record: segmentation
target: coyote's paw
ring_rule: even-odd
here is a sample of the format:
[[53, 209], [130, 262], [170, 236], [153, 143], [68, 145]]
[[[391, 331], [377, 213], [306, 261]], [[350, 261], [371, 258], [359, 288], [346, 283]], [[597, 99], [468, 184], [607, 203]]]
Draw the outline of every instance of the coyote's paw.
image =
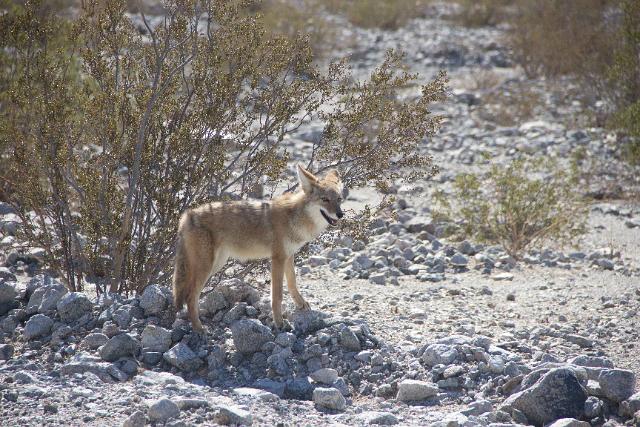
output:
[[273, 329], [277, 332], [289, 332], [293, 330], [293, 328], [287, 319], [282, 319], [282, 320], [279, 325], [278, 322], [273, 321]]
[[305, 300], [304, 299], [300, 302], [296, 302], [297, 309], [303, 311], [307, 311], [311, 310], [309, 303]]

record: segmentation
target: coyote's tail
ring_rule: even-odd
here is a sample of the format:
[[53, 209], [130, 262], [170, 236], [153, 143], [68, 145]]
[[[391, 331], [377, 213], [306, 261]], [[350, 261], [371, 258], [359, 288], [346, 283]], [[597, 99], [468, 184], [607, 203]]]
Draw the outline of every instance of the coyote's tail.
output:
[[189, 287], [187, 281], [187, 261], [183, 238], [179, 233], [177, 240], [175, 262], [173, 280], [173, 289], [174, 303], [176, 311], [180, 311], [188, 299]]

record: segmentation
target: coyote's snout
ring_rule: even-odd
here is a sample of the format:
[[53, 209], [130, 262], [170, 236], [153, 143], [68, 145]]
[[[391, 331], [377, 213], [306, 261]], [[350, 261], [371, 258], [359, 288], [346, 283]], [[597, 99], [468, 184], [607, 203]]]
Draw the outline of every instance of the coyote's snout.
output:
[[209, 203], [187, 211], [183, 214], [179, 223], [173, 285], [173, 291], [176, 309], [180, 310], [186, 302], [188, 309], [188, 314], [195, 330], [204, 331], [199, 318], [199, 299], [202, 289], [208, 278], [219, 270], [229, 258], [244, 260], [272, 258], [271, 301], [274, 322], [280, 328], [283, 323], [281, 304], [283, 276], [286, 276], [288, 291], [299, 309], [309, 309], [309, 305], [300, 294], [296, 285], [294, 265], [294, 254], [301, 247], [324, 231], [328, 225], [335, 226], [343, 215], [340, 205], [343, 199], [343, 185], [337, 170], [330, 170], [321, 180], [298, 165], [299, 192], [282, 195], [270, 201], [251, 202], [247, 201]]

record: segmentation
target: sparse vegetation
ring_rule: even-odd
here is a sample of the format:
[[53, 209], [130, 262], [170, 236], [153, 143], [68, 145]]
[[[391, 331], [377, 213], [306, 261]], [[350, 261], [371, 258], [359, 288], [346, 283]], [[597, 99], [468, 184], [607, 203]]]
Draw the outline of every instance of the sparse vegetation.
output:
[[380, 28], [386, 30], [392, 30], [397, 29], [403, 26], [411, 19], [420, 16], [426, 4], [426, 0], [321, 0], [331, 12], [345, 15], [350, 22], [357, 26], [365, 28]]
[[502, 86], [491, 88], [483, 97], [483, 102], [478, 108], [478, 113], [484, 120], [488, 120], [501, 126], [515, 126], [532, 119], [536, 114], [544, 105], [544, 101], [539, 93], [531, 88], [529, 84], [520, 82], [511, 82]]
[[572, 75], [578, 78], [587, 92], [592, 92], [610, 103], [612, 111], [610, 125], [623, 131], [629, 136], [625, 152], [632, 163], [640, 162], [640, 134], [637, 124], [639, 120], [640, 82], [640, 4], [633, 0], [589, 0], [570, 2], [558, 0], [541, 2], [522, 0], [517, 3], [517, 12], [511, 19], [510, 42], [519, 61], [529, 76], [545, 75], [549, 76]]
[[322, 137], [315, 142], [310, 167], [316, 172], [338, 167], [347, 186], [368, 182], [384, 189], [390, 179], [427, 175], [435, 172], [430, 158], [417, 153], [419, 144], [438, 127], [439, 119], [430, 115], [429, 104], [444, 97], [446, 81], [443, 74], [425, 87], [414, 101], [400, 102], [394, 94], [416, 77], [401, 70], [402, 55], [391, 51], [367, 81], [351, 83], [344, 60], [331, 65], [325, 75], [315, 68], [308, 38], [302, 34], [267, 37], [263, 21], [245, 13], [247, 5], [232, 1], [169, 1], [164, 18], [151, 22], [141, 13], [137, 19], [145, 34], [141, 34], [127, 14], [126, 0], [111, 0], [107, 2], [87, 2], [73, 22], [49, 12], [44, 1], [30, 1], [0, 16], [1, 67], [0, 107], [1, 153], [8, 165], [0, 171], [0, 180], [11, 189], [7, 199], [17, 209], [25, 238], [31, 246], [45, 248], [47, 264], [63, 276], [72, 290], [80, 289], [87, 278], [97, 279], [100, 291], [123, 292], [138, 291], [169, 273], [178, 218], [187, 207], [213, 200], [245, 197], [263, 184], [273, 191], [287, 176], [289, 154], [281, 141], [312, 116], [327, 123]]
[[309, 44], [313, 50], [314, 58], [323, 58], [333, 49], [335, 41], [335, 29], [332, 23], [322, 15], [324, 8], [322, 1], [314, 0], [305, 0], [301, 1], [291, 0], [262, 0], [252, 2], [248, 8], [250, 13], [259, 13], [268, 35], [277, 35], [284, 36], [292, 40], [302, 34], [309, 36]]
[[459, 0], [458, 2], [461, 8], [459, 14], [455, 17], [461, 24], [469, 27], [492, 26], [504, 21], [508, 14], [507, 8], [513, 4], [515, 0]]
[[470, 173], [458, 175], [454, 183], [454, 196], [455, 206], [443, 192], [436, 193], [437, 205], [436, 216], [440, 218], [461, 219], [462, 237], [473, 237], [481, 241], [501, 244], [510, 255], [516, 258], [520, 258], [525, 250], [550, 240], [559, 243], [571, 243], [574, 238], [583, 232], [583, 226], [586, 211], [575, 188], [575, 182], [571, 176], [547, 160], [516, 160], [506, 167], [493, 166], [485, 176]]

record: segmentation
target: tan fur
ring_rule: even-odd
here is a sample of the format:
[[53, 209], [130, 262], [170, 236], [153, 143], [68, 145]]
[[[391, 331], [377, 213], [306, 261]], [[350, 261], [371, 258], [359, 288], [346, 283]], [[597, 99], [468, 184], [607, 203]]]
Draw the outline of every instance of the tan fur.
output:
[[214, 274], [231, 258], [243, 261], [256, 259], [271, 258], [272, 263], [271, 292], [271, 302], [274, 321], [279, 328], [283, 323], [281, 304], [283, 277], [286, 277], [288, 290], [298, 309], [309, 309], [309, 305], [301, 295], [296, 285], [294, 263], [294, 253], [306, 243], [315, 238], [326, 229], [329, 224], [322, 211], [334, 222], [343, 215], [340, 206], [343, 188], [339, 174], [334, 170], [328, 172], [324, 179], [320, 180], [298, 165], [298, 174], [301, 188], [298, 192], [285, 194], [268, 201], [214, 202], [189, 210], [183, 214], [179, 223], [173, 285], [173, 292], [176, 309], [180, 310], [185, 303], [194, 329], [204, 331], [199, 318], [199, 298], [203, 287], [210, 276]]

